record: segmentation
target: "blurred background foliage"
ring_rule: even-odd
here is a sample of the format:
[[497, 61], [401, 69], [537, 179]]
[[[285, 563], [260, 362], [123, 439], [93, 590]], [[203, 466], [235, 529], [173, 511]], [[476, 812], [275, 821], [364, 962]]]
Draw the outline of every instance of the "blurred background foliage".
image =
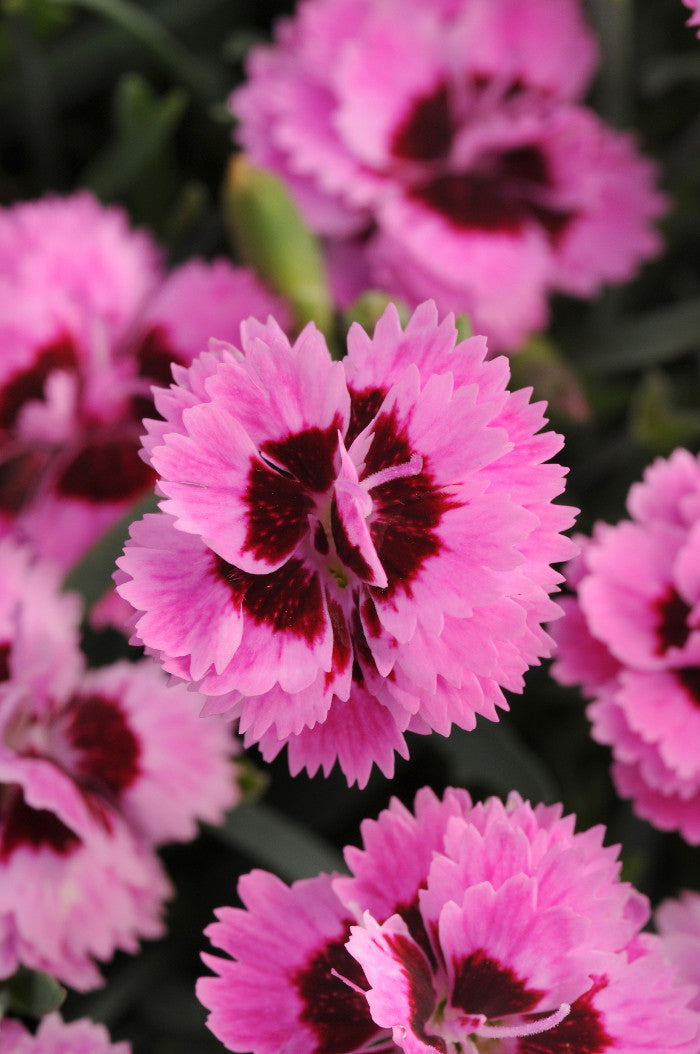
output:
[[[291, 1], [255, 0], [0, 0], [0, 204], [88, 186], [105, 202], [118, 202], [158, 237], [172, 261], [231, 252], [222, 204], [222, 188], [231, 152], [232, 120], [225, 106], [226, 95], [243, 76], [243, 59], [251, 43], [268, 38], [274, 18], [293, 9]], [[248, 800], [221, 830], [206, 830], [196, 845], [171, 847], [163, 853], [178, 893], [170, 905], [168, 938], [146, 945], [140, 957], [118, 956], [106, 971], [107, 986], [87, 996], [70, 995], [63, 1009], [68, 1017], [87, 1014], [108, 1024], [115, 1039], [131, 1039], [135, 1054], [207, 1054], [222, 1049], [203, 1026], [205, 1014], [193, 994], [205, 926], [219, 904], [234, 903], [237, 875], [253, 866], [266, 866], [289, 880], [342, 865], [341, 846], [358, 840], [361, 817], [376, 815], [394, 793], [409, 803], [420, 784], [466, 786], [475, 797], [517, 789], [534, 800], [561, 801], [585, 826], [606, 822], [610, 841], [623, 841], [626, 875], [655, 901], [685, 886], [700, 889], [700, 856], [678, 837], [658, 833], [615, 797], [608, 775], [609, 752], [590, 740], [581, 695], [554, 685], [544, 668], [531, 671], [524, 697], [512, 697], [512, 711], [497, 726], [481, 722], [474, 733], [455, 732], [450, 738], [412, 736], [410, 762], [398, 761], [395, 781], [375, 773], [365, 790], [348, 789], [342, 776], [290, 779], [285, 756], [267, 767], [253, 751], [242, 774]], [[578, 528], [587, 533], [597, 518], [615, 522], [623, 515], [627, 489], [652, 459], [682, 444], [697, 452], [700, 436], [700, 42], [685, 24], [687, 9], [677, 0], [588, 0], [589, 15], [599, 35], [603, 61], [589, 101], [610, 123], [634, 130], [645, 152], [657, 158], [671, 206], [663, 227], [667, 250], [630, 285], [610, 290], [593, 303], [556, 299], [548, 337], [535, 339], [513, 362], [514, 379], [549, 400], [552, 423], [567, 436], [564, 460], [572, 468], [566, 500], [582, 509]], [[118, 635], [85, 633], [85, 647], [93, 662], [110, 661], [126, 649]], [[109, 546], [72, 581], [88, 594], [109, 564]]]

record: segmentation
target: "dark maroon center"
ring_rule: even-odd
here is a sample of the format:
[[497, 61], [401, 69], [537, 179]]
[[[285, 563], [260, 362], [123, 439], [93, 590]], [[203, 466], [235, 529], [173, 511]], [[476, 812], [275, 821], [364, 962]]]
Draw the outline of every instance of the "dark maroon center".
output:
[[276, 571], [266, 575], [252, 575], [244, 572], [212, 553], [213, 560], [212, 569], [216, 577], [226, 582], [230, 589], [234, 603], [258, 624], [266, 624], [274, 631], [287, 632], [312, 644], [325, 631], [326, 619], [319, 575], [309, 570], [300, 560], [290, 559]]
[[60, 474], [56, 484], [57, 491], [65, 497], [97, 504], [104, 502], [120, 502], [136, 496], [153, 485], [155, 475], [151, 467], [141, 460], [138, 455], [140, 443], [136, 437], [122, 437], [88, 443], [72, 460]]
[[325, 677], [327, 688], [334, 678], [345, 671], [353, 658], [353, 648], [347, 624], [341, 607], [329, 597], [327, 601], [329, 616], [333, 633], [333, 645], [331, 670]]
[[134, 733], [129, 726], [126, 715], [116, 700], [98, 694], [73, 696], [66, 709], [66, 734], [77, 755], [73, 765], [73, 774], [83, 785], [112, 799], [118, 799], [121, 793], [134, 783], [139, 774], [140, 744]]
[[368, 644], [358, 605], [353, 608], [351, 623], [351, 634], [354, 654], [353, 673], [353, 679], [358, 685], [362, 686], [365, 680], [363, 668], [368, 671], [376, 671], [376, 666], [372, 652]]
[[0, 682], [7, 681], [10, 676], [10, 670], [9, 663], [12, 644], [10, 641], [5, 641], [0, 643]]
[[259, 559], [274, 563], [290, 555], [308, 529], [308, 516], [315, 507], [314, 501], [295, 479], [276, 471], [260, 461], [255, 461], [251, 466], [244, 500], [247, 506], [247, 528], [244, 550], [253, 553]]
[[358, 392], [349, 387], [351, 399], [351, 412], [349, 426], [345, 440], [345, 444], [348, 449], [355, 439], [376, 416], [386, 395], [385, 389], [369, 387]]
[[408, 987], [409, 1017], [410, 1026], [415, 1035], [423, 1042], [444, 1054], [446, 1046], [442, 1038], [426, 1033], [426, 1024], [434, 1011], [436, 998], [431, 972], [426, 960], [418, 946], [409, 938], [399, 934], [389, 934], [386, 939], [393, 955], [399, 962]]
[[42, 449], [30, 449], [5, 457], [0, 463], [0, 509], [10, 516], [17, 515], [32, 498], [51, 459], [50, 451]]
[[308, 517], [315, 507], [314, 494], [322, 494], [329, 489], [335, 478], [334, 460], [338, 442], [337, 437], [341, 421], [337, 417], [327, 429], [310, 428], [279, 440], [263, 442], [260, 449], [265, 462], [255, 459], [251, 463], [244, 500], [247, 507], [247, 528], [244, 549], [273, 564], [291, 554], [308, 530]]
[[58, 370], [76, 372], [78, 363], [76, 351], [72, 339], [66, 335], [39, 350], [32, 366], [11, 376], [0, 391], [0, 428], [12, 428], [22, 408], [29, 401], [43, 399], [46, 380], [53, 371]]
[[700, 667], [684, 667], [673, 671], [679, 683], [686, 693], [692, 704], [700, 708]]
[[670, 587], [654, 606], [656, 618], [656, 654], [663, 656], [671, 647], [684, 648], [691, 631], [688, 621], [691, 609], [674, 588]]
[[471, 172], [441, 174], [410, 191], [411, 196], [442, 216], [458, 229], [515, 234], [534, 221], [543, 228], [550, 240], [557, 240], [573, 215], [549, 205], [545, 201], [552, 186], [545, 158], [537, 146], [525, 146], [513, 150], [485, 155]]
[[338, 444], [338, 431], [342, 429], [341, 419], [336, 416], [330, 426], [325, 429], [320, 429], [315, 426], [290, 435], [280, 440], [270, 440], [261, 444], [261, 453], [275, 464], [285, 470], [304, 487], [313, 492], [322, 493], [327, 491], [336, 477], [335, 456]]
[[599, 979], [586, 993], [572, 1004], [570, 1012], [565, 1019], [553, 1028], [530, 1037], [522, 1037], [517, 1041], [516, 1054], [602, 1054], [618, 1045], [606, 1032], [598, 1012], [593, 1005], [595, 995], [608, 984], [606, 979]]
[[331, 505], [331, 530], [337, 555], [343, 564], [349, 569], [360, 579], [370, 583], [374, 581], [374, 572], [363, 556], [359, 545], [352, 543], [347, 533], [346, 528], [338, 509], [337, 501], [334, 494]]
[[[183, 357], [173, 349], [163, 326], [155, 325], [146, 332], [135, 351], [139, 377], [157, 386], [167, 388], [172, 380], [172, 363], [185, 365]], [[156, 415], [151, 395], [142, 394], [134, 397], [132, 401], [132, 414], [138, 420]]]
[[51, 460], [51, 452], [44, 449], [30, 449], [7, 457], [0, 462], [0, 509], [10, 516], [17, 515], [31, 499], [39, 485], [42, 477]]
[[396, 905], [386, 916], [398, 914], [404, 921], [413, 939], [425, 953], [434, 970], [438, 964], [419, 906], [419, 889], [410, 903]]
[[347, 933], [337, 940], [328, 942], [312, 959], [293, 976], [292, 981], [303, 1004], [299, 1017], [314, 1033], [317, 1042], [312, 1054], [343, 1054], [363, 1046], [378, 1032], [376, 1024], [372, 1021], [366, 1000], [363, 996], [330, 972], [334, 969], [342, 978], [346, 978], [359, 988], [367, 989], [367, 981], [361, 968], [344, 947], [349, 935], [349, 920]]
[[[500, 151], [487, 151], [465, 171], [456, 171], [450, 159], [453, 141], [461, 121], [451, 113], [449, 91], [446, 83], [440, 83], [428, 94], [416, 100], [393, 134], [390, 146], [391, 154], [399, 160], [428, 165], [409, 191], [411, 197], [442, 216], [459, 229], [516, 234], [533, 221], [541, 226], [552, 241], [557, 239], [572, 218], [572, 213], [551, 205], [553, 183], [546, 159], [539, 146], [531, 144]], [[490, 83], [490, 77], [471, 79], [468, 89], [476, 99]], [[515, 81], [499, 98], [509, 99], [521, 93], [523, 86]]]
[[525, 982], [518, 978], [514, 971], [491, 958], [482, 950], [477, 950], [463, 959], [454, 961], [454, 984], [451, 1000], [452, 1005], [470, 1015], [484, 1014], [489, 1019], [498, 1019], [509, 1015], [527, 1013], [533, 1010], [541, 1000], [544, 992], [527, 988]]
[[[386, 590], [380, 591], [381, 596], [391, 595], [401, 587], [410, 597], [412, 582], [426, 561], [439, 553], [442, 544], [436, 532], [443, 515], [454, 506], [450, 499], [438, 489], [425, 462], [422, 471], [415, 475], [407, 475], [373, 487], [374, 516], [370, 528], [371, 537], [389, 583]], [[408, 463], [413, 453], [405, 427], [399, 427], [395, 410], [379, 415], [375, 423], [372, 442], [366, 458], [365, 479], [383, 469]]]
[[48, 810], [31, 808], [26, 802], [21, 788], [17, 786], [6, 786], [0, 790], [5, 799], [0, 806], [0, 860], [5, 861], [9, 859], [15, 850], [23, 846], [36, 850], [47, 847], [60, 855], [67, 855], [81, 844], [79, 837]]
[[163, 326], [157, 325], [149, 329], [142, 338], [136, 350], [136, 358], [139, 376], [150, 381], [162, 387], [168, 387], [172, 380], [172, 363], [183, 364], [182, 356], [175, 351]]
[[390, 147], [392, 155], [402, 160], [428, 162], [447, 157], [451, 149], [453, 133], [453, 124], [450, 112], [447, 86], [443, 83], [438, 85], [433, 92], [415, 101], [410, 111], [394, 133]]

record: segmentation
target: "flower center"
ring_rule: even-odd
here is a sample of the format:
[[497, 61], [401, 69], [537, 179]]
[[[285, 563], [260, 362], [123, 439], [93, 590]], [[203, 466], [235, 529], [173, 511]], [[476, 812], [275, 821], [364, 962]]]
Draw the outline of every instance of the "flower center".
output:
[[571, 1006], [565, 1002], [550, 1012], [515, 1013], [490, 1018], [484, 1013], [465, 1014], [450, 1007], [444, 997], [426, 1026], [426, 1031], [438, 1035], [459, 1054], [486, 1054], [490, 1051], [494, 1054], [501, 1049], [501, 1040], [516, 1039], [539, 1035], [554, 1028], [567, 1018], [571, 1011]]
[[556, 240], [572, 218], [572, 213], [557, 206], [554, 196], [555, 187], [546, 158], [535, 136], [532, 141], [506, 146], [495, 140], [467, 165], [459, 163], [453, 148], [459, 136], [473, 123], [487, 126], [494, 106], [501, 110], [513, 100], [516, 107], [524, 87], [518, 82], [502, 82], [488, 77], [476, 78], [467, 86], [440, 83], [424, 96], [414, 100], [409, 111], [394, 132], [390, 148], [395, 159], [411, 166], [404, 174], [409, 196], [440, 215], [457, 229], [517, 233], [525, 226], [535, 222], [550, 240]]

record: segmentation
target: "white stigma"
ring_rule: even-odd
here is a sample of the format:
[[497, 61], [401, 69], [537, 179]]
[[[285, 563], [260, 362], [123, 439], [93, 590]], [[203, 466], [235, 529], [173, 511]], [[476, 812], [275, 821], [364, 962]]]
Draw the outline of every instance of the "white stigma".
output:
[[410, 458], [409, 461], [382, 469], [368, 477], [361, 480], [361, 484], [364, 489], [368, 491], [382, 484], [398, 479], [420, 474], [423, 467], [423, 459], [418, 453], [413, 453]]
[[522, 1022], [512, 1025], [490, 1025], [485, 1023], [475, 1030], [475, 1034], [482, 1038], [496, 1038], [500, 1039], [521, 1037], [535, 1035], [550, 1030], [562, 1022], [569, 1015], [571, 1008], [568, 1003], [562, 1003], [559, 1008], [547, 1016], [527, 1022]]

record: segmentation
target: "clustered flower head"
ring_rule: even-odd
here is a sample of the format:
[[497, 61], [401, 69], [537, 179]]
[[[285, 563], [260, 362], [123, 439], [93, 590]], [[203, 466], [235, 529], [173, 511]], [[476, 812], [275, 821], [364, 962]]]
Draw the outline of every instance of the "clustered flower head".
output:
[[574, 595], [561, 600], [567, 616], [553, 628], [559, 649], [551, 671], [562, 684], [579, 684], [594, 701], [588, 708], [594, 738], [613, 747], [612, 775], [619, 794], [632, 799], [636, 812], [663, 830], [678, 830], [691, 844], [700, 844], [700, 459], [679, 448], [667, 459], [657, 459], [630, 491], [627, 504], [631, 518], [613, 526], [598, 523], [591, 539], [581, 539], [582, 551], [570, 568], [569, 583]]
[[546, 462], [561, 446], [561, 437], [543, 428], [543, 404], [530, 404], [528, 391], [508, 392], [508, 360], [485, 361], [486, 342], [478, 336], [459, 343], [451, 316], [438, 325], [436, 306], [428, 302], [417, 309], [403, 331], [393, 304], [386, 309], [371, 338], [357, 324], [349, 330], [347, 358], [334, 363], [319, 332], [310, 324], [292, 345], [275, 321], [243, 323], [241, 349], [224, 345], [174, 373], [176, 384], [154, 394], [161, 421], [148, 421], [144, 455], [158, 473], [162, 510], [133, 525], [117, 578], [119, 593], [138, 611], [134, 638], [159, 659], [168, 672], [194, 684], [210, 699], [207, 710], [237, 718], [247, 743], [258, 742], [267, 760], [288, 745], [291, 770], [329, 771], [337, 757], [349, 781], [366, 782], [373, 762], [390, 774], [395, 750], [406, 754], [404, 731], [449, 733], [452, 724], [472, 729], [477, 713], [496, 721], [498, 707], [507, 707], [501, 689], [522, 690], [523, 672], [551, 649], [542, 623], [560, 611], [548, 596], [561, 578], [549, 565], [574, 551], [559, 532], [571, 524], [573, 509], [551, 503], [563, 487], [564, 468]]
[[253, 48], [248, 61], [248, 79], [231, 97], [239, 140], [254, 160], [284, 178], [311, 227], [325, 238], [336, 294], [343, 305], [369, 287], [381, 288], [414, 306], [430, 296], [442, 311], [466, 312], [494, 348], [517, 348], [532, 331], [545, 326], [551, 292], [592, 297], [604, 283], [629, 279], [643, 260], [657, 253], [661, 244], [652, 224], [666, 206], [655, 186], [655, 166], [638, 155], [633, 139], [606, 126], [581, 100], [588, 89], [597, 60], [596, 43], [576, 0], [302, 0], [294, 18], [279, 21], [273, 45]]
[[0, 1027], [0, 1054], [131, 1054], [131, 1045], [125, 1042], [111, 1043], [107, 1031], [103, 1026], [84, 1019], [65, 1024], [57, 1013], [50, 1013], [41, 1020], [34, 1034], [18, 1021], [5, 1018]]
[[377, 820], [362, 823], [364, 848], [347, 847], [345, 854], [350, 876], [323, 875], [288, 886], [268, 872], [255, 871], [239, 880], [242, 908], [221, 908], [205, 933], [229, 958], [207, 954], [202, 957], [215, 975], [198, 980], [197, 995], [210, 1012], [208, 1026], [229, 1050], [257, 1054], [358, 1054], [369, 1050], [415, 1054], [621, 1054], [697, 1052], [700, 1035], [700, 1015], [688, 1007], [691, 990], [676, 982], [674, 968], [662, 957], [659, 938], [639, 932], [649, 915], [647, 900], [620, 879], [616, 847], [603, 847], [603, 827], [575, 833], [575, 817], [562, 815], [561, 806], [532, 806], [513, 794], [505, 805], [495, 797], [474, 805], [465, 791], [448, 790], [441, 801], [426, 787], [416, 797], [414, 814], [394, 799]]
[[146, 232], [132, 229], [123, 209], [103, 206], [86, 191], [67, 197], [49, 197], [0, 209], [0, 530], [29, 540], [39, 552], [67, 568], [142, 494], [153, 486], [153, 471], [138, 458], [141, 418], [152, 411], [151, 383], [168, 384], [171, 362], [190, 363], [214, 334], [236, 341], [241, 320], [251, 312], [277, 311], [284, 325], [288, 317], [282, 303], [265, 290], [251, 272], [220, 259], [211, 264], [193, 260], [167, 274], [155, 243]]
[[200, 720], [196, 699], [181, 686], [167, 687], [163, 674], [151, 663], [119, 663], [87, 672], [77, 644], [78, 597], [59, 594], [57, 569], [6, 539], [0, 543], [0, 788], [0, 978], [9, 977], [21, 965], [47, 972], [81, 991], [102, 982], [94, 960], [107, 960], [117, 948], [136, 952], [140, 938], [161, 935], [163, 902], [172, 890], [153, 848], [162, 842], [194, 838], [198, 819], [219, 823], [237, 796], [230, 759], [234, 745], [221, 722]]

